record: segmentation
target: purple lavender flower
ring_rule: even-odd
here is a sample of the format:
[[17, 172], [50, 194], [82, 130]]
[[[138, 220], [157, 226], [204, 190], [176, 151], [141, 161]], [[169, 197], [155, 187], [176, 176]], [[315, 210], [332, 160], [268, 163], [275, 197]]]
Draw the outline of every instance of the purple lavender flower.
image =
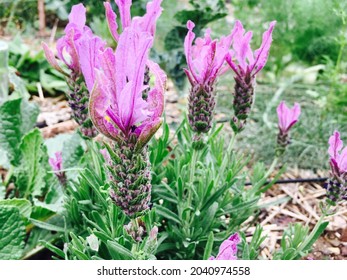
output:
[[188, 21], [187, 24], [188, 32], [184, 44], [185, 52], [188, 68], [184, 70], [191, 85], [189, 97], [188, 108], [189, 113], [188, 116], [190, 125], [195, 133], [207, 133], [211, 127], [214, 108], [215, 108], [215, 81], [225, 68], [225, 58], [231, 45], [233, 34], [226, 37], [223, 37], [219, 40], [212, 40], [210, 35], [211, 31], [210, 28], [206, 30], [204, 38], [197, 38], [194, 45], [192, 46], [195, 36], [193, 29], [195, 25], [192, 21]]
[[[151, 185], [151, 176], [147, 150], [147, 144], [162, 123], [161, 117], [164, 107], [164, 95], [166, 80], [166, 76], [159, 66], [148, 58], [149, 51], [152, 46], [156, 20], [161, 12], [160, 1], [156, 0], [147, 4], [147, 13], [142, 17], [131, 18], [130, 12], [131, 0], [116, 1], [121, 17], [122, 31], [119, 35], [116, 17], [109, 3], [105, 3], [106, 15], [111, 34], [117, 42], [117, 47], [115, 53], [110, 47], [98, 53], [99, 66], [95, 71], [89, 106], [89, 110], [92, 122], [99, 131], [113, 141], [112, 146], [106, 145], [107, 150], [102, 151], [105, 160], [111, 187], [110, 194], [112, 199], [129, 217], [133, 218], [143, 215], [149, 208]], [[152, 87], [149, 86], [150, 73], [155, 80]]]
[[54, 157], [49, 158], [49, 163], [58, 179], [61, 184], [61, 185], [65, 186], [67, 181], [65, 172], [61, 170], [63, 170], [62, 163], [63, 165], [62, 152], [56, 152], [54, 155]]
[[331, 170], [329, 178], [324, 186], [327, 191], [327, 200], [328, 204], [332, 205], [336, 205], [339, 201], [347, 200], [347, 147], [343, 147], [343, 142], [340, 137], [340, 133], [336, 130], [333, 135], [329, 139], [329, 148], [328, 152], [330, 156], [330, 162]]
[[278, 119], [278, 123], [279, 131], [277, 140], [278, 146], [278, 151], [281, 155], [283, 153], [286, 147], [290, 142], [289, 131], [292, 126], [297, 122], [299, 117], [301, 113], [301, 109], [299, 104], [295, 103], [293, 108], [292, 109], [288, 108], [284, 101], [282, 101], [277, 108]]
[[[148, 59], [148, 53], [154, 38], [148, 33], [135, 31], [130, 25], [120, 36], [117, 49], [115, 53], [108, 48], [100, 54], [101, 68], [96, 71], [96, 78], [94, 87], [91, 93], [90, 106], [90, 115], [95, 126], [100, 132], [114, 141], [114, 148], [107, 150], [111, 159], [107, 164], [111, 186], [110, 194], [115, 203], [130, 217], [142, 215], [149, 207], [151, 185], [150, 166], [146, 146], [148, 142], [160, 126], [162, 121], [161, 117], [164, 107], [164, 95], [166, 76], [159, 66]], [[156, 80], [153, 88], [149, 90], [147, 100], [143, 99], [144, 77], [146, 65], [152, 72]]]
[[211, 260], [237, 260], [237, 245], [241, 242], [240, 237], [238, 233], [236, 233], [232, 235], [226, 240], [224, 241], [223, 242], [220, 246], [218, 255], [216, 257], [212, 256], [208, 259]]
[[91, 138], [96, 136], [97, 132], [89, 119], [88, 108], [89, 91], [92, 89], [95, 78], [95, 73], [94, 68], [99, 68], [98, 52], [104, 50], [106, 43], [100, 38], [94, 35], [91, 30], [86, 24], [86, 10], [83, 4], [73, 5], [69, 18], [69, 22], [64, 31], [65, 35], [57, 41], [57, 54], [59, 59], [66, 65], [70, 72], [68, 73], [60, 67], [53, 53], [45, 43], [41, 43], [48, 61], [55, 69], [65, 75], [70, 91], [67, 96], [72, 111], [73, 117], [80, 126], [80, 130], [85, 137]]
[[263, 39], [260, 48], [253, 52], [250, 46], [250, 42], [252, 37], [252, 32], [250, 31], [246, 33], [241, 22], [240, 21], [236, 21], [233, 32], [233, 48], [226, 57], [227, 62], [236, 75], [234, 78], [236, 83], [234, 93], [234, 100], [233, 104], [235, 115], [231, 123], [233, 130], [237, 133], [243, 130], [251, 108], [253, 101], [255, 82], [255, 77], [264, 67], [267, 61], [272, 40], [272, 33], [276, 22], [274, 21], [270, 23], [270, 27], [263, 35]]

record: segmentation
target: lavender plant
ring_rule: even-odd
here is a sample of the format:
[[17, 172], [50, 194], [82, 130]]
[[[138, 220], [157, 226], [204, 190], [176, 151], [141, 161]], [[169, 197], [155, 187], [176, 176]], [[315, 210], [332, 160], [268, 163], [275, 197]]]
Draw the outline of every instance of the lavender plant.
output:
[[[285, 166], [270, 180], [278, 162], [290, 143], [289, 132], [298, 120], [301, 110], [297, 102], [291, 110], [283, 101], [278, 105], [279, 130], [275, 158], [268, 170], [261, 162], [251, 166], [250, 158], [235, 151], [234, 144], [240, 132], [244, 130], [253, 105], [257, 74], [264, 68], [268, 58], [275, 22], [271, 22], [269, 29], [264, 33], [261, 47], [253, 52], [250, 46], [252, 31], [246, 32], [238, 20], [228, 36], [212, 40], [211, 30], [207, 29], [203, 38], [195, 38], [193, 21], [186, 22], [188, 30], [184, 44], [187, 66], [184, 71], [190, 83], [187, 115], [172, 136], [169, 125], [164, 122], [162, 137], [153, 137], [163, 123], [164, 95], [167, 77], [160, 67], [148, 57], [154, 41], [157, 20], [162, 11], [161, 0], [154, 0], [146, 5], [146, 14], [140, 17], [131, 17], [132, 0], [116, 0], [120, 20], [109, 2], [104, 2], [107, 24], [117, 47], [113, 50], [86, 25], [86, 8], [81, 4], [73, 6], [64, 35], [57, 43], [58, 58], [66, 66], [61, 66], [51, 50], [43, 43], [47, 59], [55, 69], [64, 74], [71, 90], [67, 95], [75, 119], [80, 125], [81, 133], [87, 138], [92, 138], [100, 132], [102, 143], [90, 139], [84, 142], [87, 148], [79, 164], [78, 178], [67, 177], [67, 162], [63, 160], [64, 151], [49, 159], [40, 132], [36, 129], [14, 141], [22, 154], [9, 154], [16, 168], [10, 177], [17, 187], [9, 194], [13, 203], [32, 203], [32, 210], [29, 214], [21, 209], [3, 209], [0, 202], [0, 216], [5, 218], [11, 215], [17, 217], [18, 240], [23, 240], [25, 226], [58, 231], [59, 235], [49, 236], [41, 242], [61, 259], [200, 259], [219, 260], [258, 259], [261, 245], [266, 238], [258, 224], [249, 244], [241, 228], [265, 206], [259, 204], [260, 197], [277, 181]], [[333, 208], [346, 198], [347, 148], [344, 148], [339, 134], [336, 130], [329, 140], [331, 174], [326, 184], [327, 198], [323, 204], [321, 218], [312, 230], [299, 224], [292, 225], [284, 232], [280, 250], [274, 251], [274, 259], [299, 259], [306, 255], [328, 224], [325, 220]], [[218, 78], [230, 68], [234, 73], [235, 86], [233, 96], [234, 116], [231, 121], [232, 137], [228, 140], [223, 125], [217, 125], [213, 117], [218, 90]], [[6, 103], [0, 109], [6, 117], [0, 116], [0, 127], [8, 127], [10, 103]], [[64, 201], [64, 210], [58, 208]], [[29, 254], [35, 249], [27, 248]], [[250, 182], [251, 186], [246, 186], [246, 180]], [[46, 179], [55, 184], [45, 183]]]

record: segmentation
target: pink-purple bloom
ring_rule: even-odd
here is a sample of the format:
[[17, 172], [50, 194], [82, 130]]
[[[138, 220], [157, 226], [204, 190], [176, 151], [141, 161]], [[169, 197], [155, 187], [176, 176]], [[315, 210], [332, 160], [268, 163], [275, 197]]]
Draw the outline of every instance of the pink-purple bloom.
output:
[[232, 48], [226, 56], [226, 61], [235, 74], [234, 78], [235, 80], [233, 108], [235, 114], [231, 122], [231, 126], [235, 133], [241, 132], [245, 127], [254, 99], [255, 80], [256, 76], [264, 67], [267, 61], [272, 41], [272, 34], [276, 21], [271, 22], [268, 30], [263, 35], [261, 47], [253, 52], [250, 43], [253, 35], [251, 31], [245, 32], [242, 24], [240, 21], [236, 21], [234, 28], [232, 32], [233, 36]]
[[347, 147], [343, 147], [343, 142], [340, 137], [340, 133], [336, 130], [333, 134], [329, 139], [329, 147], [328, 152], [330, 156], [330, 163], [331, 169], [330, 176], [324, 186], [327, 191], [327, 202], [332, 205], [334, 205], [339, 202], [343, 200], [347, 200]]
[[[188, 115], [189, 123], [193, 131], [197, 133], [194, 137], [194, 143], [200, 143], [201, 133], [207, 133], [211, 127], [212, 123], [213, 113], [215, 105], [215, 83], [218, 76], [222, 74], [226, 68], [225, 58], [231, 45], [233, 33], [226, 37], [221, 37], [220, 40], [212, 40], [211, 35], [211, 30], [207, 29], [203, 38], [195, 38], [195, 34], [193, 31], [195, 25], [190, 19], [187, 23], [188, 32], [185, 38], [184, 47], [187, 64], [188, 68], [184, 70], [191, 85], [188, 106]], [[193, 144], [196, 147], [201, 146]], [[194, 38], [195, 40], [193, 45]]]
[[295, 103], [293, 108], [289, 108], [285, 103], [286, 102], [282, 101], [277, 108], [278, 120], [278, 125], [280, 130], [282, 134], [287, 134], [290, 129], [298, 120], [301, 113], [301, 109], [299, 104]]
[[192, 86], [197, 84], [202, 85], [213, 84], [218, 76], [223, 72], [222, 70], [225, 63], [225, 58], [229, 51], [233, 37], [233, 33], [225, 37], [221, 37], [220, 40], [212, 40], [211, 35], [211, 30], [207, 29], [203, 38], [196, 38], [194, 46], [193, 43], [195, 36], [193, 29], [195, 25], [190, 19], [187, 23], [188, 32], [185, 38], [184, 47], [188, 69], [184, 69], [185, 72]]
[[272, 21], [268, 30], [263, 34], [262, 43], [259, 49], [258, 49], [253, 52], [250, 44], [253, 34], [251, 30], [245, 33], [245, 29], [240, 21], [236, 21], [233, 32], [233, 48], [229, 53], [226, 58], [227, 63], [228, 63], [233, 71], [239, 76], [246, 76], [244, 75], [254, 76], [261, 70], [263, 69], [267, 61], [272, 41], [272, 33], [276, 23], [276, 21]]
[[340, 137], [340, 133], [336, 130], [333, 135], [329, 138], [329, 148], [328, 152], [330, 156], [330, 163], [333, 173], [339, 176], [344, 175], [347, 171], [347, 146], [343, 148], [343, 142]]
[[[100, 66], [90, 65], [82, 65], [82, 72], [85, 66], [93, 69], [95, 74], [91, 82], [89, 106], [89, 111], [92, 122], [99, 131], [114, 142], [101, 152], [105, 159], [110, 185], [110, 196], [114, 203], [122, 209], [125, 214], [132, 218], [142, 216], [149, 208], [151, 193], [151, 174], [146, 145], [162, 123], [161, 117], [164, 109], [164, 94], [166, 82], [166, 76], [159, 66], [149, 59], [149, 51], [153, 44], [156, 21], [162, 10], [160, 6], [162, 0], [154, 0], [147, 4], [146, 14], [141, 17], [131, 17], [130, 8], [133, 1], [127, 0], [116, 0], [120, 15], [121, 31], [118, 27], [117, 16], [109, 3], [105, 3], [107, 21], [111, 33], [117, 44], [116, 50], [109, 48], [96, 52], [97, 60]], [[132, 226], [128, 229], [135, 240], [140, 240], [143, 233], [138, 227], [134, 232]], [[153, 83], [149, 84], [150, 77], [155, 79]]]
[[53, 170], [59, 181], [62, 185], [65, 185], [66, 181], [66, 176], [64, 171], [62, 171], [63, 169], [63, 165], [62, 152], [59, 151], [54, 154], [54, 157], [49, 158], [49, 163]]
[[62, 152], [56, 152], [54, 155], [54, 157], [49, 158], [49, 163], [52, 168], [53, 171], [56, 172], [60, 172], [62, 169], [62, 161], [63, 163], [62, 156]]
[[220, 246], [218, 255], [216, 257], [212, 256], [208, 259], [211, 260], [237, 260], [237, 246], [241, 241], [240, 237], [238, 233], [234, 233], [234, 234], [230, 236], [227, 240], [223, 241], [221, 245]]
[[[83, 74], [88, 89], [92, 89], [92, 82], [94, 79], [94, 68], [99, 66], [98, 55], [97, 55], [99, 51], [103, 51], [107, 43], [99, 37], [93, 34], [90, 28], [86, 24], [86, 9], [83, 4], [73, 5], [70, 15], [69, 13], [69, 21], [64, 31], [65, 35], [57, 41], [57, 54], [59, 59], [72, 71], [72, 75], [77, 76]], [[42, 43], [43, 49], [50, 64], [57, 70], [66, 74], [57, 62], [53, 53], [45, 43]]]
[[279, 134], [278, 132], [277, 142], [278, 146], [277, 147], [277, 155], [279, 156], [283, 154], [285, 150], [286, 146], [290, 144], [290, 140], [289, 131], [293, 125], [297, 122], [301, 113], [301, 109], [299, 104], [297, 103], [294, 104], [293, 108], [289, 108], [285, 103], [286, 102], [282, 101], [277, 108], [278, 120]]
[[83, 4], [73, 5], [69, 18], [69, 22], [64, 31], [66, 34], [57, 41], [57, 57], [65, 64], [69, 71], [64, 70], [59, 64], [52, 50], [45, 43], [41, 43], [48, 61], [56, 70], [64, 74], [70, 89], [66, 94], [71, 108], [73, 117], [80, 126], [80, 130], [85, 137], [90, 138], [97, 136], [97, 131], [93, 126], [88, 113], [88, 107], [89, 93], [92, 89], [95, 78], [95, 69], [100, 67], [99, 53], [105, 49], [106, 43], [100, 38], [94, 35], [90, 28], [86, 24], [86, 9]]
[[[107, 17], [110, 30], [118, 44], [115, 53], [110, 47], [99, 53], [100, 67], [95, 70], [95, 77], [89, 106], [91, 118], [94, 124], [101, 133], [114, 140], [129, 138], [131, 134], [137, 136], [140, 148], [146, 144], [161, 125], [161, 117], [164, 107], [164, 93], [166, 81], [166, 76], [159, 66], [148, 58], [150, 48], [152, 47], [156, 21], [162, 10], [160, 6], [161, 0], [155, 0], [147, 4], [147, 12], [144, 16], [131, 19], [130, 12], [131, 1], [125, 0], [115, 1], [119, 8], [123, 30], [119, 35], [116, 21], [116, 15], [112, 10], [109, 3], [105, 3]], [[155, 78], [154, 86], [150, 89], [145, 99], [142, 94], [149, 87], [143, 84], [146, 68], [152, 73]]]
[[[123, 31], [120, 36], [117, 48], [115, 53], [109, 48], [100, 54], [101, 65], [100, 70], [96, 70], [96, 78], [94, 87], [91, 94], [90, 105], [90, 114], [93, 122], [100, 132], [112, 139], [116, 140], [120, 137], [128, 138], [132, 134], [136, 134], [139, 140], [147, 143], [149, 139], [161, 124], [161, 117], [164, 106], [164, 93], [166, 80], [166, 76], [156, 63], [152, 62], [148, 59], [148, 53], [154, 39], [147, 33], [142, 32], [140, 33], [130, 27]], [[147, 100], [142, 99], [142, 93], [145, 88], [144, 83], [144, 77], [146, 64], [154, 75], [156, 79], [154, 87], [149, 91]]]

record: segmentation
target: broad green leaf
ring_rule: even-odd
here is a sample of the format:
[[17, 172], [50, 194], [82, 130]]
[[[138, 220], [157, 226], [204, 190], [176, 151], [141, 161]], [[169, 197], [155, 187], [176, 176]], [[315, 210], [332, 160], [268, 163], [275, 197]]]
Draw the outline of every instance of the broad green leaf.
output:
[[11, 69], [9, 75], [9, 82], [10, 82], [14, 89], [14, 92], [10, 95], [13, 96], [14, 94], [18, 94], [18, 97], [23, 97], [21, 98], [29, 99], [30, 97], [30, 95], [26, 89], [24, 80], [15, 74], [15, 69]]
[[20, 155], [18, 151], [18, 147], [21, 140], [21, 126], [22, 122], [21, 113], [21, 99], [16, 99], [14, 100], [10, 100], [4, 103], [0, 107], [0, 147], [1, 153], [5, 152], [10, 163], [14, 165], [17, 165], [19, 161]]
[[29, 218], [31, 214], [32, 210], [31, 202], [25, 199], [19, 199], [15, 198], [13, 199], [0, 200], [0, 207], [13, 207], [18, 209], [21, 215], [22, 215], [27, 218]]
[[[37, 105], [26, 100], [22, 98], [16, 98], [18, 99], [13, 99], [6, 102], [0, 106], [0, 152], [6, 154], [8, 159], [10, 163], [17, 166], [19, 162], [20, 158], [20, 154], [19, 147], [21, 140], [22, 136], [28, 132], [35, 126], [38, 114], [39, 114], [39, 109]], [[2, 158], [1, 160], [2, 164], [6, 160]]]
[[23, 99], [21, 103], [21, 114], [22, 118], [21, 129], [21, 135], [24, 135], [34, 128], [36, 124], [37, 118], [39, 114], [40, 110], [37, 104], [32, 102], [30, 102], [25, 99]]
[[69, 139], [64, 142], [63, 147], [62, 153], [63, 163], [63, 168], [65, 169], [72, 168], [78, 166], [80, 160], [84, 154], [84, 150], [82, 146], [82, 139], [78, 133], [72, 135]]
[[15, 171], [16, 180], [16, 184], [22, 197], [27, 198], [31, 195], [32, 196], [39, 196], [42, 194], [42, 190], [45, 188], [48, 177], [47, 173], [50, 169], [48, 162], [48, 158], [46, 148], [43, 143], [43, 138], [40, 131], [37, 128], [23, 137], [23, 139], [20, 145], [19, 149], [22, 155], [19, 166]]
[[25, 229], [24, 223], [21, 217], [20, 213], [18, 209], [13, 207], [0, 207], [0, 259], [5, 260], [17, 259], [21, 258], [23, 251], [24, 247]]

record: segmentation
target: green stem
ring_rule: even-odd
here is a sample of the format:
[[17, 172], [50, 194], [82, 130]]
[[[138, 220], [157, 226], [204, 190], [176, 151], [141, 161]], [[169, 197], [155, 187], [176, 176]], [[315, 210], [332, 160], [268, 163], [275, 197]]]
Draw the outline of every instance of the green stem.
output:
[[265, 175], [265, 178], [269, 177], [274, 170], [274, 169], [276, 166], [278, 162], [279, 158], [276, 156], [273, 161], [270, 167]]
[[341, 59], [342, 61], [342, 56], [345, 46], [345, 42], [342, 42], [340, 46], [340, 47], [337, 60], [336, 62], [335, 69], [336, 73], [338, 73], [340, 69]]
[[233, 135], [229, 143], [226, 154], [224, 155], [221, 167], [219, 171], [216, 180], [217, 185], [221, 176], [223, 175], [228, 162], [230, 158], [230, 155], [231, 153], [235, 142], [236, 134], [233, 134]]
[[191, 167], [189, 179], [188, 197], [187, 203], [188, 201], [188, 206], [190, 206], [192, 201], [192, 190], [194, 181], [196, 166], [198, 155], [198, 151], [194, 149], [193, 150], [193, 151], [191, 163]]
[[[134, 259], [136, 257], [137, 259], [137, 253], [139, 250], [139, 243], [137, 241], [133, 240], [132, 248], [131, 251], [133, 255]], [[132, 220], [131, 218], [131, 222], [134, 227], [135, 232], [139, 232], [138, 231], [139, 226], [137, 218], [133, 218]]]
[[4, 186], [7, 187], [8, 187], [10, 181], [12, 177], [14, 171], [14, 167], [15, 166], [11, 165], [9, 170], [8, 171], [4, 180]]

